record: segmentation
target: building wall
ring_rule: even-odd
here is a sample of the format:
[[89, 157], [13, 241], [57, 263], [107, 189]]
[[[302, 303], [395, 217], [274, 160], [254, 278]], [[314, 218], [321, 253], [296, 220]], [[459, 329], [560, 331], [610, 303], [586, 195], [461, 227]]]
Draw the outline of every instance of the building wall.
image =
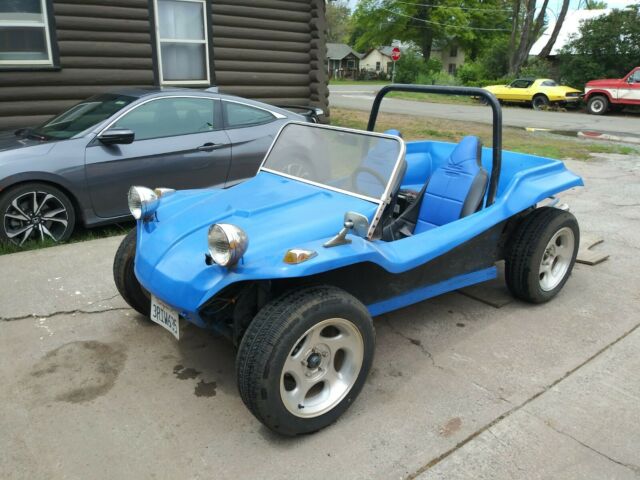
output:
[[458, 47], [455, 57], [450, 54], [452, 53], [450, 48], [443, 50], [436, 50], [432, 51], [432, 58], [436, 58], [442, 62], [443, 67], [443, 71], [448, 72], [450, 71], [450, 66], [455, 64], [455, 70], [457, 70], [460, 66], [464, 64], [465, 58], [465, 53], [462, 49]]
[[376, 71], [376, 62], [380, 62], [381, 67], [380, 71], [387, 73], [388, 71], [388, 63], [393, 61], [391, 58], [384, 55], [378, 50], [374, 49], [360, 61], [360, 68], [372, 71]]
[[[156, 85], [149, 4], [149, 0], [52, 0], [61, 68], [57, 70], [0, 71], [0, 129], [36, 125], [91, 95], [120, 87], [135, 86], [150, 87]], [[326, 56], [325, 37], [324, 0], [214, 0], [211, 5], [212, 13], [213, 58], [216, 81], [221, 91], [278, 104], [310, 104], [328, 109], [327, 75], [324, 60]]]

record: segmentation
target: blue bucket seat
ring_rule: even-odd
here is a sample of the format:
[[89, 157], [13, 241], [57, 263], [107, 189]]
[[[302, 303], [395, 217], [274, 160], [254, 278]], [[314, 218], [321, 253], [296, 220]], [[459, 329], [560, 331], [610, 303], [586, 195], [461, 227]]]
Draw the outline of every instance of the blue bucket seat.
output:
[[396, 219], [384, 228], [383, 239], [392, 240], [423, 232], [446, 224], [474, 213], [480, 209], [486, 190], [488, 182], [488, 174], [481, 164], [482, 145], [477, 137], [469, 136], [462, 139], [452, 152], [446, 162], [435, 170], [425, 184], [412, 205]]

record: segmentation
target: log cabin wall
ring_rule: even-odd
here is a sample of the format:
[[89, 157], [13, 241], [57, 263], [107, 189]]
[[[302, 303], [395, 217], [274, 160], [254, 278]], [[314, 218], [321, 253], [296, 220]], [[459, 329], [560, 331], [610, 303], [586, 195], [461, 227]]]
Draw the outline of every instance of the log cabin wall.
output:
[[[57, 69], [0, 69], [0, 130], [38, 124], [91, 95], [123, 87], [152, 87], [158, 83], [154, 42], [151, 0], [53, 0], [54, 26], [53, 39], [59, 51], [59, 64]], [[320, 106], [328, 112], [328, 92], [325, 62], [325, 33], [324, 0], [211, 0], [212, 43], [213, 81], [221, 91], [280, 105], [293, 104]]]

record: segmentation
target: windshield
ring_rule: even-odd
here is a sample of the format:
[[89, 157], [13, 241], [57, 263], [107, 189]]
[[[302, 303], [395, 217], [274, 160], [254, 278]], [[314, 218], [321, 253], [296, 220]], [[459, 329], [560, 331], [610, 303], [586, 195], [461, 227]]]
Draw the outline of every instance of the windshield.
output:
[[74, 106], [35, 129], [32, 132], [47, 139], [67, 139], [105, 120], [135, 100], [137, 98], [123, 95], [101, 94], [90, 98]]
[[335, 190], [356, 195], [379, 203], [387, 198], [390, 185], [397, 175], [398, 165], [404, 152], [404, 145], [401, 139], [374, 133], [343, 129], [315, 124], [289, 123], [282, 128], [263, 164], [262, 170], [280, 174]]

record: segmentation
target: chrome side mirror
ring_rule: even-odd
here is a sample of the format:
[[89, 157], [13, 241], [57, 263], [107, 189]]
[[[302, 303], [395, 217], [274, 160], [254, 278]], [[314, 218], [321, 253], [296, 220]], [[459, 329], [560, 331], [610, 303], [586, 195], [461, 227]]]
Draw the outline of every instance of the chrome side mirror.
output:
[[369, 222], [366, 216], [359, 213], [350, 211], [345, 213], [344, 218], [343, 228], [339, 231], [337, 235], [322, 245], [327, 248], [351, 243], [351, 240], [346, 238], [346, 235], [351, 231], [356, 235], [366, 239], [369, 227]]

